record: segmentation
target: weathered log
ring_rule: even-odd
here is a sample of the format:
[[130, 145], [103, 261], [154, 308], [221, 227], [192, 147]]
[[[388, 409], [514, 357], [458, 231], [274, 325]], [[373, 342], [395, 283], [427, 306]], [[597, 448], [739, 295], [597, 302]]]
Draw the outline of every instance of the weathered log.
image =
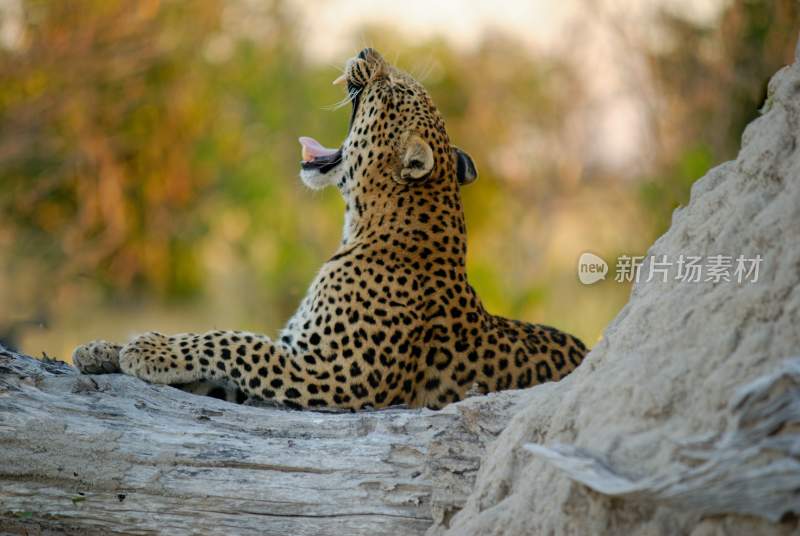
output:
[[364, 534], [422, 534], [436, 519], [440, 524], [460, 508], [470, 491], [487, 442], [499, 434], [516, 408], [528, 398], [528, 391], [512, 391], [469, 399], [440, 411], [399, 409], [357, 413], [324, 413], [236, 405], [121, 375], [82, 376], [65, 363], [32, 359], [0, 348], [0, 528], [7, 533], [144, 534], [283, 534], [287, 535]]

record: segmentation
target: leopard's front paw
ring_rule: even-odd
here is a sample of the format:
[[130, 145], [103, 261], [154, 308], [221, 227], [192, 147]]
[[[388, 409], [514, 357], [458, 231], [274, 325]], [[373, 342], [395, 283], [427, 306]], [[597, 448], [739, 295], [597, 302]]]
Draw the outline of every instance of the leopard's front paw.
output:
[[82, 374], [99, 374], [120, 372], [119, 357], [121, 346], [107, 341], [98, 340], [80, 346], [76, 348], [73, 354], [72, 359], [74, 365]]

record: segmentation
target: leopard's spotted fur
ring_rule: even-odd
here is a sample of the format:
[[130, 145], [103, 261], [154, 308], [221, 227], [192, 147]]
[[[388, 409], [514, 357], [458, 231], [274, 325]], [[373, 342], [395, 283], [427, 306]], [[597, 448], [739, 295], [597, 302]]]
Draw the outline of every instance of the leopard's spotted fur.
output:
[[468, 281], [465, 267], [466, 233], [459, 188], [477, 176], [470, 157], [451, 145], [442, 119], [425, 89], [408, 75], [387, 63], [376, 51], [367, 48], [347, 63], [346, 80], [354, 103], [349, 133], [338, 154], [304, 163], [301, 177], [312, 188], [335, 183], [347, 202], [342, 246], [322, 267], [302, 303], [276, 341], [264, 335], [231, 331], [169, 336], [156, 333], [143, 334], [122, 347], [96, 342], [77, 349], [73, 361], [85, 372], [121, 371], [155, 383], [184, 384], [200, 381], [231, 381], [249, 396], [271, 399], [299, 408], [332, 407], [354, 409], [402, 404], [435, 408], [462, 399], [473, 384], [482, 392], [526, 387], [564, 377], [580, 364], [587, 350], [579, 339], [553, 328], [495, 316], [487, 312]]

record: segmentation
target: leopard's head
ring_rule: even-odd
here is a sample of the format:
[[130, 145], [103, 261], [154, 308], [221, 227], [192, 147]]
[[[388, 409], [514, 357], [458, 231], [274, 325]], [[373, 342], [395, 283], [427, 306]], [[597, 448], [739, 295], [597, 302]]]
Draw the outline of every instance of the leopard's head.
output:
[[325, 148], [311, 137], [300, 138], [303, 151], [301, 178], [306, 185], [316, 189], [335, 184], [348, 202], [348, 206], [368, 207], [375, 196], [393, 195], [412, 190], [449, 186], [457, 188], [477, 179], [475, 164], [467, 153], [451, 144], [442, 119], [426, 89], [408, 74], [391, 65], [375, 49], [367, 48], [346, 62], [344, 74], [333, 82], [345, 85], [352, 108], [347, 137], [338, 149]]

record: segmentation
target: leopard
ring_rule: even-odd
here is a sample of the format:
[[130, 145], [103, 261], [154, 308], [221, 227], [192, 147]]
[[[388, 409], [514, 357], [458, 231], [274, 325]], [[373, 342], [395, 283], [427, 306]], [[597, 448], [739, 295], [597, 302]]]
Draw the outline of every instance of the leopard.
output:
[[424, 86], [407, 73], [387, 62], [374, 48], [366, 48], [346, 62], [343, 74], [333, 82], [344, 85], [351, 110], [346, 138], [338, 148], [328, 148], [309, 136], [300, 138], [302, 153], [300, 180], [312, 190], [335, 185], [345, 202], [342, 238], [337, 250], [321, 267], [300, 304], [276, 339], [258, 333], [219, 330], [171, 335], [151, 331], [134, 337], [125, 345], [99, 340], [77, 347], [72, 361], [82, 374], [122, 372], [152, 383], [179, 386], [197, 393], [203, 385], [225, 390], [225, 397], [265, 400], [291, 409], [356, 411], [394, 406], [440, 409], [473, 393], [482, 394], [510, 389], [522, 389], [565, 378], [581, 364], [589, 350], [579, 338], [550, 326], [505, 318], [488, 312], [466, 276], [467, 240], [461, 188], [477, 180], [477, 168], [470, 154], [451, 143], [442, 117]]

